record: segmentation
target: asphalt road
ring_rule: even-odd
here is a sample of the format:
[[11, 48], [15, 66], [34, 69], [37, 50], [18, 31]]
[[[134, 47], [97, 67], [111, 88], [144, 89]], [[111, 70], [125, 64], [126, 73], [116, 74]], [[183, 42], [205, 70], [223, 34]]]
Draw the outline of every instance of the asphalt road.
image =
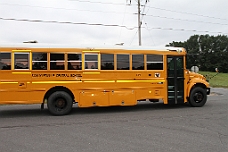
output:
[[46, 109], [42, 111], [39, 109], [39, 105], [22, 105], [0, 106], [0, 152], [19, 152], [23, 151], [28, 152], [77, 152], [126, 152], [130, 151], [141, 152], [152, 151], [165, 152], [169, 151], [176, 152], [224, 152], [228, 151], [228, 89], [212, 89], [212, 94], [208, 97], [208, 101], [204, 107], [198, 108], [194, 108], [187, 105], [181, 105], [169, 106], [158, 103], [142, 103], [134, 107], [123, 107], [93, 108], [81, 109], [74, 107], [72, 113], [66, 116], [51, 116]]

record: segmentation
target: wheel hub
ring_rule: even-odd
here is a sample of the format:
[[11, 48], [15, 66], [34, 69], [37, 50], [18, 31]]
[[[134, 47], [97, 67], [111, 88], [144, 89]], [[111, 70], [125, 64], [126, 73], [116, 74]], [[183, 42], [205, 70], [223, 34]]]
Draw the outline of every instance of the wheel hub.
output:
[[60, 99], [56, 101], [56, 107], [59, 108], [64, 108], [66, 103], [65, 101], [66, 100]]
[[194, 98], [194, 100], [198, 103], [202, 101], [203, 99], [203, 94], [201, 93], [195, 93]]

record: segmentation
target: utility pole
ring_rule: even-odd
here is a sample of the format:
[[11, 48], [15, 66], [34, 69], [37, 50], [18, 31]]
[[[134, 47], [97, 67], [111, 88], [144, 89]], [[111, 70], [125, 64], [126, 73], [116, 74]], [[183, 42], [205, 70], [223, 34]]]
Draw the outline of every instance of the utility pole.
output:
[[[138, 7], [138, 14], [137, 12], [138, 16], [138, 32], [139, 46], [143, 45], [142, 44], [141, 39], [141, 27], [142, 23], [141, 20], [140, 15], [144, 15], [146, 14], [142, 14], [140, 9], [141, 5], [141, 1], [140, 3], [141, 0], [137, 0], [138, 5], [137, 3]], [[145, 0], [145, 6], [149, 1], [150, 0]], [[128, 5], [131, 5], [131, 0], [130, 0], [130, 4]]]
[[140, 8], [140, 0], [138, 0], [138, 34], [139, 42], [139, 46], [141, 46], [141, 22], [140, 17], [141, 13]]

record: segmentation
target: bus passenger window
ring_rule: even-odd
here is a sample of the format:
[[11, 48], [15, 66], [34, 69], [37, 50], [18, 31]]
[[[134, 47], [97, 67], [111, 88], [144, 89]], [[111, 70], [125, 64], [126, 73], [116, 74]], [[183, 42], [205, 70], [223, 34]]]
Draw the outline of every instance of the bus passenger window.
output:
[[62, 53], [50, 53], [50, 70], [64, 70], [64, 61], [65, 63], [64, 58], [64, 54]]
[[14, 61], [15, 59], [14, 64], [14, 68], [17, 69], [29, 69], [29, 53], [15, 53], [14, 56]]
[[85, 54], [85, 69], [98, 69], [98, 54]]
[[32, 70], [47, 70], [47, 53], [33, 52], [32, 55]]
[[147, 70], [163, 70], [163, 55], [156, 55], [148, 54], [147, 57]]
[[68, 54], [68, 62], [67, 60], [68, 64], [68, 70], [82, 70], [82, 65], [81, 54], [75, 54], [71, 53], [73, 54]]
[[101, 54], [101, 70], [114, 70], [114, 54]]
[[144, 55], [142, 54], [133, 54], [132, 57], [132, 70], [144, 70]]
[[11, 70], [11, 53], [0, 53], [0, 70]]
[[130, 66], [129, 61], [129, 55], [127, 54], [117, 54], [117, 70], [129, 70], [130, 69], [129, 66], [130, 68], [129, 64]]

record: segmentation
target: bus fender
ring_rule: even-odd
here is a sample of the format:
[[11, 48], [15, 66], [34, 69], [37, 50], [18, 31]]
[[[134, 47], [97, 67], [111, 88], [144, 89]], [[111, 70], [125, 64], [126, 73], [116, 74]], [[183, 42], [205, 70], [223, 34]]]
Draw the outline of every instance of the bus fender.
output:
[[192, 89], [193, 88], [197, 86], [199, 87], [206, 88], [206, 85], [204, 83], [200, 82], [190, 82], [189, 84], [188, 82], [187, 93], [187, 99], [189, 97]]
[[[50, 95], [57, 91], [63, 91], [69, 94], [73, 100], [74, 102], [75, 98], [75, 97], [72, 91], [68, 88], [64, 86], [54, 86], [56, 87], [49, 88], [45, 94], [43, 99], [43, 103], [47, 103], [47, 99], [48, 99]], [[42, 110], [42, 106], [41, 104], [41, 108]]]
[[190, 83], [188, 84], [187, 93], [187, 97], [191, 96], [190, 95], [190, 92], [193, 87], [196, 83]]

